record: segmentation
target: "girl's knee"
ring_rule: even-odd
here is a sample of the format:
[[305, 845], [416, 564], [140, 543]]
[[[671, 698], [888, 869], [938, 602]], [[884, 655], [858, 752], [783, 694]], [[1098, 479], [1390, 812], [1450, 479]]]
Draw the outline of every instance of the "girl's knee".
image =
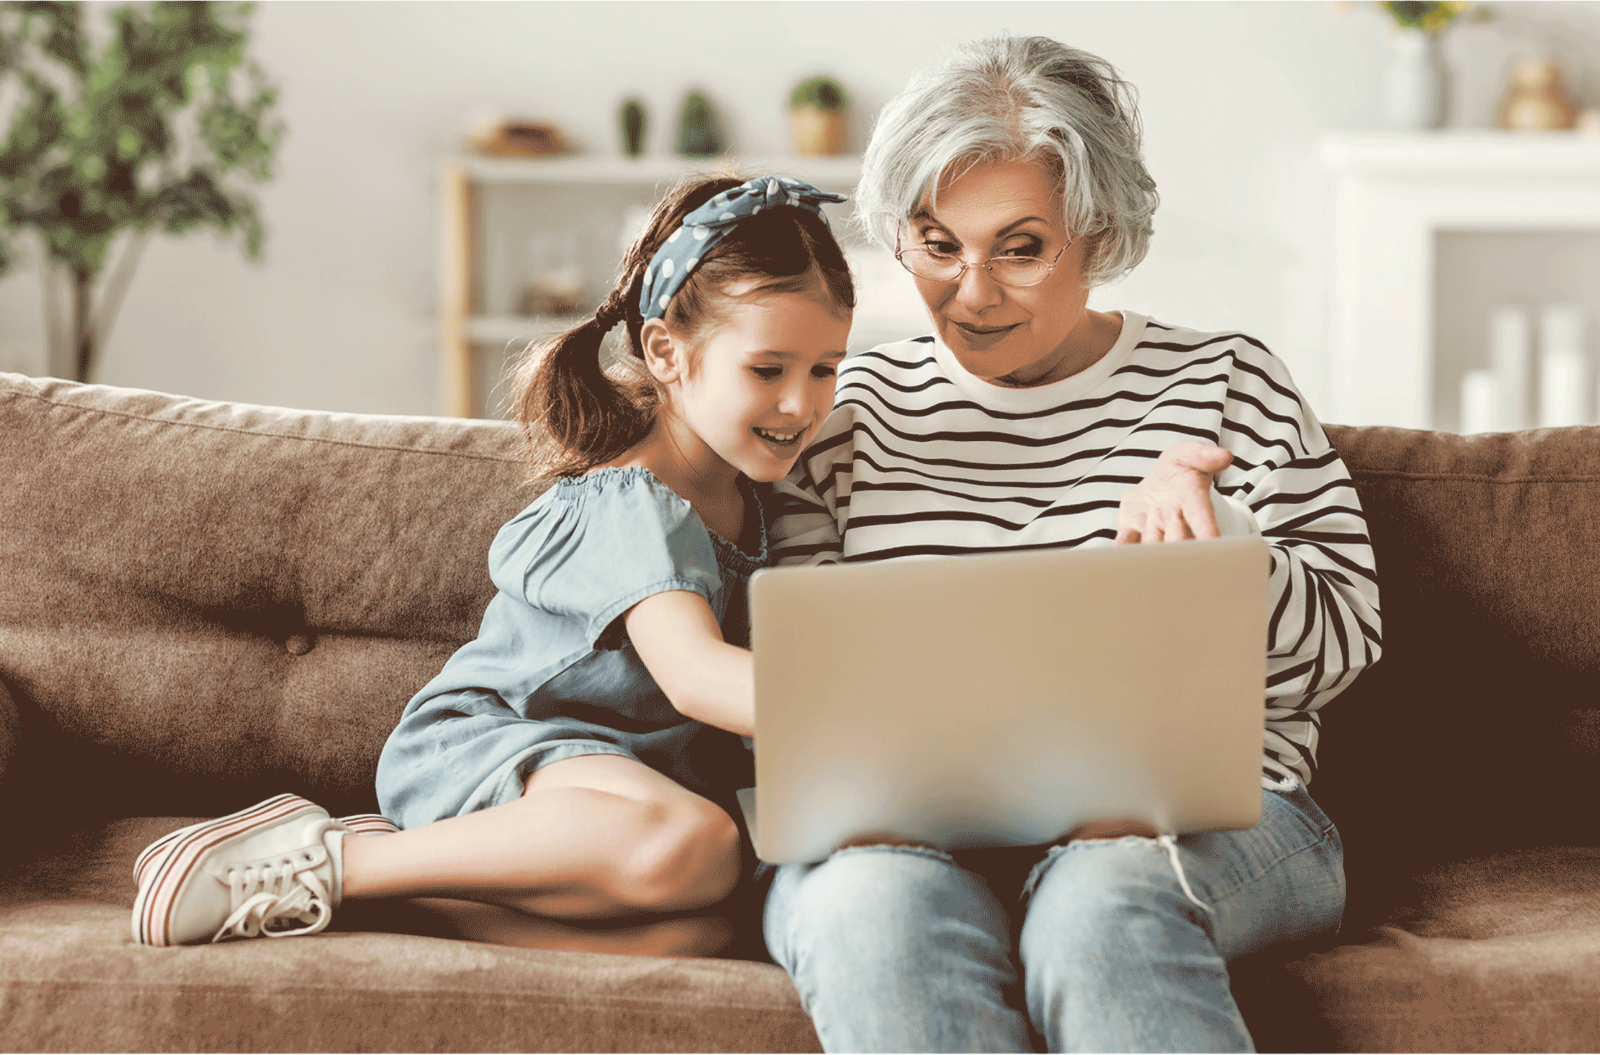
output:
[[707, 906], [723, 900], [732, 894], [741, 871], [741, 847], [739, 830], [727, 813], [710, 801], [688, 793], [675, 801], [654, 801], [639, 803], [638, 835], [629, 851], [621, 857], [616, 879], [618, 897], [632, 907], [647, 911], [668, 911]]

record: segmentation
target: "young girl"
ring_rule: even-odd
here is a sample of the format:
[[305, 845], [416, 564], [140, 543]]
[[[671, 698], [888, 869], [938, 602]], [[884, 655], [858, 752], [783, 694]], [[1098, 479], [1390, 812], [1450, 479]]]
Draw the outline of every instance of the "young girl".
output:
[[[508, 944], [693, 955], [717, 952], [728, 936], [725, 921], [692, 915], [730, 896], [751, 854], [733, 793], [754, 782], [748, 740], [754, 724], [746, 583], [767, 560], [767, 486], [785, 476], [832, 406], [835, 371], [844, 354], [855, 295], [847, 266], [819, 205], [844, 200], [793, 179], [702, 179], [663, 200], [623, 263], [621, 281], [591, 320], [527, 354], [517, 368], [515, 406], [536, 476], [555, 483], [500, 530], [488, 554], [496, 594], [479, 632], [407, 706], [379, 761], [376, 789], [385, 815], [335, 819], [307, 800], [285, 794], [236, 814], [180, 830], [147, 847], [135, 867], [134, 940], [153, 945], [316, 933], [344, 898], [416, 898], [460, 936]], [[624, 322], [635, 377], [626, 383], [601, 371], [601, 338]], [[580, 927], [575, 921], [674, 913], [643, 926]]]

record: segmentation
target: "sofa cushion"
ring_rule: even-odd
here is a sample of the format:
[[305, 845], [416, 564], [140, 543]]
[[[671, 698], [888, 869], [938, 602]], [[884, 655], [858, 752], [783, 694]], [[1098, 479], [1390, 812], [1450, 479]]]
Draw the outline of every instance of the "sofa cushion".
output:
[[815, 1034], [785, 973], [777, 967], [745, 961], [616, 956], [519, 949], [411, 935], [325, 932], [312, 938], [159, 949], [136, 946], [128, 939], [128, 913], [121, 908], [82, 902], [37, 902], [0, 907], [5, 954], [0, 960], [0, 1011], [6, 1050], [167, 1051], [819, 1051]]
[[[209, 402], [146, 392], [0, 374], [0, 583], [0, 680], [14, 695], [28, 747], [0, 791], [21, 783], [41, 805], [85, 819], [143, 813], [226, 813], [278, 791], [298, 791], [340, 813], [376, 808], [372, 779], [378, 752], [407, 700], [475, 630], [492, 591], [484, 558], [497, 527], [531, 499], [510, 426], [500, 423], [322, 413]], [[108, 811], [105, 788], [115, 788], [119, 800]]]
[[133, 859], [146, 844], [190, 818], [129, 818], [89, 831], [64, 835], [0, 889], [0, 1009], [4, 1050], [245, 1051], [819, 1051], [816, 1035], [785, 972], [771, 964], [721, 959], [683, 959], [527, 950], [400, 933], [325, 932], [314, 937], [160, 949], [134, 945], [129, 934]]
[[1383, 657], [1324, 709], [1319, 773], [1310, 789], [1344, 835], [1349, 886], [1347, 934], [1386, 922], [1389, 908], [1409, 896], [1408, 878], [1463, 858], [1554, 845], [1600, 845], [1600, 812], [1594, 809], [1593, 773], [1600, 758], [1600, 496], [1600, 427], [1578, 427], [1465, 437], [1410, 429], [1329, 427], [1330, 436], [1350, 470], [1369, 521], [1381, 591]]
[[1288, 968], [1309, 991], [1330, 1047], [1349, 1051], [1592, 1051], [1600, 1049], [1600, 848], [1543, 848], [1474, 859], [1434, 870], [1416, 879], [1414, 893], [1370, 941], [1314, 954]]
[[1389, 566], [1379, 568], [1386, 589], [1392, 573], [1399, 588], [1385, 603], [1454, 600], [1511, 646], [1521, 646], [1532, 659], [1600, 673], [1600, 550], [1593, 527], [1600, 510], [1600, 425], [1466, 436], [1410, 429], [1332, 427], [1328, 430], [1355, 481], [1364, 505], [1375, 518]]

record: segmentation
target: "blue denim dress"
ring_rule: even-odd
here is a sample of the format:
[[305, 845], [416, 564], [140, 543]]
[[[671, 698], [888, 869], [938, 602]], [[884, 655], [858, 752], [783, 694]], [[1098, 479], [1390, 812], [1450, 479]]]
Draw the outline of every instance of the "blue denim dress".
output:
[[455, 652], [442, 671], [408, 703], [378, 762], [377, 791], [383, 813], [407, 828], [513, 801], [521, 795], [526, 776], [543, 765], [579, 755], [604, 753], [631, 757], [737, 814], [733, 791], [754, 784], [752, 755], [744, 738], [684, 717], [655, 684], [628, 638], [621, 617], [634, 603], [659, 592], [687, 589], [707, 598], [728, 642], [749, 647], [748, 579], [767, 560], [767, 513], [760, 487], [739, 477], [761, 525], [759, 553], [751, 555], [709, 531], [690, 505], [645, 468], [601, 468], [582, 477], [560, 480], [500, 530], [489, 551], [490, 574], [498, 590], [485, 612], [478, 637]]

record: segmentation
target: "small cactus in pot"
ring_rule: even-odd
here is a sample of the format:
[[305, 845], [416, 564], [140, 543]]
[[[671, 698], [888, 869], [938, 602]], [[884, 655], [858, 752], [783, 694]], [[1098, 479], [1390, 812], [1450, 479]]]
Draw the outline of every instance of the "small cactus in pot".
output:
[[837, 155], [843, 153], [846, 129], [846, 118], [849, 101], [847, 94], [837, 81], [825, 76], [817, 76], [804, 81], [795, 88], [790, 97], [792, 135], [796, 154], [804, 156]]
[[645, 136], [648, 126], [648, 114], [643, 102], [637, 98], [628, 98], [622, 104], [619, 111], [619, 123], [623, 155], [630, 158], [640, 157], [644, 151]]
[[678, 154], [690, 158], [708, 158], [722, 155], [726, 149], [725, 140], [715, 111], [708, 97], [700, 91], [691, 91], [686, 96], [680, 109], [678, 139]]

